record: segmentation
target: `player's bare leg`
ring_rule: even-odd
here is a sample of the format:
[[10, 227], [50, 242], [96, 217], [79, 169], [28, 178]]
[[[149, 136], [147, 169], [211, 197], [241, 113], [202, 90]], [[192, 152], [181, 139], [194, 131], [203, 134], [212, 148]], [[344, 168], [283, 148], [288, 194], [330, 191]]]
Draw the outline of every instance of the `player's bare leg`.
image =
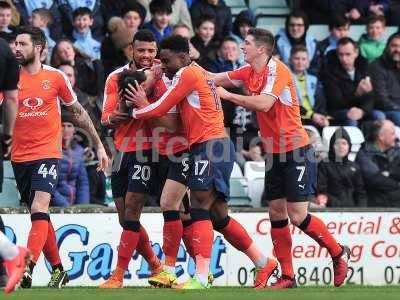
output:
[[100, 286], [100, 288], [105, 288], [110, 289], [117, 288], [121, 288], [123, 284], [123, 277], [125, 272], [132, 257], [134, 251], [137, 247], [140, 236], [140, 217], [142, 209], [146, 201], [145, 195], [141, 193], [127, 192], [125, 199], [125, 209], [123, 231], [121, 235], [118, 251], [118, 259], [116, 268], [109, 279]]
[[331, 257], [332, 257], [334, 273], [334, 285], [337, 287], [342, 285], [347, 275], [348, 266], [348, 262], [350, 258], [350, 250], [347, 246], [343, 246], [338, 243], [333, 236], [327, 229], [323, 221], [314, 215], [308, 214], [308, 202], [287, 202], [287, 209], [290, 221], [318, 243], [322, 247], [326, 247]]
[[277, 263], [275, 259], [265, 257], [253, 240], [251, 238], [248, 233], [242, 225], [228, 215], [228, 205], [226, 201], [222, 199], [218, 199], [212, 206], [211, 211], [212, 220], [214, 229], [224, 235], [224, 238], [234, 247], [248, 256], [252, 261], [254, 263], [256, 272], [254, 282], [254, 288], [261, 289], [259, 288], [266, 288], [268, 280], [276, 268], [277, 267]]
[[164, 287], [169, 288], [178, 282], [175, 273], [175, 264], [183, 232], [183, 227], [180, 215], [180, 208], [182, 201], [187, 189], [185, 185], [173, 180], [167, 179], [163, 188], [160, 201], [161, 210], [163, 213], [164, 220], [163, 235], [163, 250], [165, 257], [163, 271], [157, 275], [149, 278], [149, 283], [154, 286], [159, 287]]

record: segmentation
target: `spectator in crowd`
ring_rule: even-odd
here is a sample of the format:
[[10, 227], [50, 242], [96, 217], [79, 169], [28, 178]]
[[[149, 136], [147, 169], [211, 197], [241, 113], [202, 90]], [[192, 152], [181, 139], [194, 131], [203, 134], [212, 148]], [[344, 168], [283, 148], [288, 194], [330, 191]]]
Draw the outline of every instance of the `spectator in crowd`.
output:
[[209, 15], [213, 16], [216, 21], [215, 32], [215, 40], [221, 40], [230, 34], [232, 29], [232, 22], [231, 9], [221, 0], [199, 0], [192, 5], [190, 11], [192, 19], [192, 24], [198, 24], [201, 17], [205, 15]]
[[16, 7], [15, 6], [13, 2], [13, 0], [2, 0], [2, 2], [8, 2], [6, 3], [10, 4], [12, 10], [11, 25], [13, 27], [15, 27], [19, 25], [20, 23], [20, 14]]
[[93, 24], [93, 18], [92, 13], [90, 9], [86, 7], [81, 7], [73, 11], [73, 25], [74, 29], [72, 35], [74, 40], [74, 46], [80, 50], [94, 60], [100, 59], [100, 50], [101, 46], [100, 42], [96, 40], [92, 37], [91, 28]]
[[103, 28], [105, 24], [103, 18], [101, 11], [101, 0], [59, 0], [59, 10], [61, 14], [63, 31], [67, 36], [72, 36], [73, 32], [73, 26], [74, 21], [73, 12], [79, 8], [84, 7], [88, 8], [91, 12], [93, 23], [91, 27], [91, 32], [94, 38], [100, 41], [102, 40], [104, 35]]
[[290, 52], [292, 48], [297, 45], [302, 45], [306, 47], [311, 61], [309, 69], [310, 73], [318, 73], [319, 66], [318, 65], [318, 58], [316, 54], [317, 47], [317, 43], [316, 39], [309, 34], [307, 32], [309, 26], [308, 19], [304, 12], [300, 11], [294, 11], [289, 14], [286, 19], [285, 24], [285, 28], [282, 28], [278, 33], [276, 37], [276, 46], [281, 59], [285, 64], [289, 64]]
[[368, 62], [372, 62], [377, 58], [381, 56], [383, 52], [386, 45], [385, 41], [383, 40], [383, 36], [385, 29], [385, 23], [386, 25], [385, 17], [380, 15], [373, 15], [368, 18], [367, 24], [366, 29], [367, 27], [367, 33], [362, 35], [359, 41], [360, 52], [363, 57], [367, 59]]
[[183, 24], [178, 24], [173, 27], [172, 35], [179, 35], [185, 37], [189, 42], [189, 53], [191, 60], [198, 60], [200, 57], [200, 53], [193, 45], [190, 40], [191, 38], [191, 33], [189, 27]]
[[0, 30], [0, 38], [4, 39], [7, 42], [11, 49], [14, 54], [15, 54], [15, 45], [16, 35], [13, 33], [1, 32]]
[[39, 8], [44, 8], [50, 10], [53, 18], [53, 22], [49, 29], [50, 29], [50, 35], [53, 40], [57, 41], [64, 36], [62, 27], [61, 16], [60, 12], [58, 8], [58, 0], [43, 0], [39, 1], [29, 0], [31, 1], [12, 0], [16, 8], [20, 14], [20, 25], [28, 25], [33, 10]]
[[46, 37], [46, 41], [47, 43], [49, 56], [51, 56], [52, 51], [56, 44], [54, 40], [50, 37], [50, 34], [49, 27], [52, 23], [53, 22], [51, 13], [48, 9], [42, 8], [37, 8], [39, 9], [35, 9], [32, 11], [31, 24], [32, 26], [40, 28], [44, 33]]
[[205, 15], [197, 20], [199, 22], [195, 24], [195, 36], [191, 40], [191, 42], [195, 48], [200, 52], [200, 58], [198, 59], [198, 63], [203, 66], [208, 59], [215, 59], [217, 50], [219, 46], [219, 42], [215, 38], [215, 20], [213, 16], [209, 15]]
[[[191, 17], [189, 11], [188, 6], [185, 0], [171, 0], [172, 12], [169, 23], [172, 27], [179, 24], [183, 24], [187, 26], [189, 28], [190, 32], [190, 36], [193, 36], [193, 30]], [[152, 0], [138, 0], [139, 3], [144, 6], [147, 12], [149, 12], [149, 5], [151, 1]], [[146, 21], [149, 21], [151, 17], [148, 13], [146, 16]]]
[[341, 126], [334, 133], [330, 140], [328, 157], [327, 161], [323, 161], [318, 164], [318, 195], [315, 202], [321, 206], [334, 207], [344, 207], [367, 206], [367, 196], [361, 172], [357, 164], [348, 159], [352, 144], [350, 137], [346, 130]]
[[[233, 26], [231, 35], [237, 42], [240, 46], [243, 43], [248, 31], [250, 27], [255, 27], [256, 21], [255, 17], [251, 10], [245, 10], [241, 12], [240, 12], [233, 23]], [[244, 55], [242, 51], [241, 50], [240, 60], [239, 58], [240, 63], [244, 64]]]
[[396, 143], [395, 125], [390, 121], [386, 120], [374, 122], [366, 141], [362, 146], [357, 155], [356, 160], [361, 169], [365, 184], [368, 196], [368, 206], [389, 207], [400, 207], [400, 149]]
[[229, 36], [223, 39], [219, 48], [216, 55], [215, 59], [207, 58], [205, 59], [203, 64], [205, 69], [213, 73], [218, 73], [222, 72], [231, 71], [238, 68], [243, 65], [240, 61], [241, 51], [239, 45], [234, 38]]
[[5, 32], [10, 33], [14, 31], [15, 30], [11, 27], [12, 13], [12, 8], [10, 4], [4, 1], [0, 1], [0, 32]]
[[326, 99], [324, 94], [322, 85], [319, 81], [317, 77], [308, 73], [308, 69], [310, 62], [306, 46], [300, 45], [292, 47], [290, 59], [290, 67], [294, 75], [300, 106], [300, 110], [303, 124], [316, 126], [318, 128], [322, 128], [329, 125], [329, 120], [326, 114]]
[[343, 15], [339, 14], [335, 14], [330, 17], [329, 22], [329, 27], [330, 35], [322, 41], [318, 42], [317, 47], [317, 51], [319, 58], [319, 62], [318, 62], [321, 70], [326, 63], [326, 59], [328, 52], [336, 50], [337, 45], [337, 41], [340, 39], [348, 36], [350, 27], [350, 20]]
[[56, 68], [63, 63], [68, 63], [73, 66], [77, 75], [77, 86], [83, 91], [92, 96], [97, 96], [102, 94], [104, 89], [104, 75], [103, 68], [99, 60], [93, 60], [88, 56], [84, 54], [74, 47], [73, 43], [67, 39], [63, 39], [58, 42], [53, 50], [51, 61], [51, 65]]
[[105, 71], [106, 76], [117, 68], [122, 66], [132, 59], [132, 53], [131, 44], [134, 35], [139, 29], [142, 26], [146, 12], [143, 6], [138, 3], [132, 3], [122, 8], [122, 19], [119, 17], [112, 17], [108, 22], [108, 31], [109, 33], [102, 43], [101, 48], [101, 58]]
[[374, 89], [375, 98], [377, 102], [377, 106], [382, 110], [383, 110], [387, 118], [394, 122], [398, 126], [400, 126], [400, 33], [396, 33], [390, 37], [387, 43], [383, 54], [370, 65], [369, 73]]
[[79, 204], [88, 204], [90, 200], [88, 177], [86, 170], [84, 158], [84, 149], [79, 144], [74, 141], [75, 128], [72, 116], [63, 111], [62, 116], [62, 142], [63, 156], [59, 164], [57, 189], [51, 202], [51, 206], [64, 207]]
[[149, 6], [152, 18], [150, 22], [145, 23], [143, 27], [151, 31], [155, 35], [157, 43], [159, 43], [165, 38], [171, 35], [172, 31], [172, 27], [169, 24], [172, 12], [172, 8], [170, 0], [152, 0]]
[[332, 53], [332, 57], [329, 61], [329, 64], [322, 75], [322, 81], [327, 99], [327, 106], [328, 114], [333, 117], [334, 123], [338, 125], [351, 126], [358, 126], [360, 121], [371, 118], [376, 119], [384, 119], [385, 117], [381, 111], [373, 111], [374, 105], [374, 96], [371, 81], [367, 74], [368, 63], [359, 53], [359, 49], [357, 43], [350, 38], [346, 37], [339, 40], [337, 46], [335, 53]]

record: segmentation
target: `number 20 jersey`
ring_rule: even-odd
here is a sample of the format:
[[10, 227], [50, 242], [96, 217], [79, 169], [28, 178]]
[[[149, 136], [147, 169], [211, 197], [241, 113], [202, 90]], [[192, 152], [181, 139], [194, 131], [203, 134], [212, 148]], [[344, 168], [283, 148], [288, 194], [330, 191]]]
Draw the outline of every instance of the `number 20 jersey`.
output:
[[220, 99], [216, 92], [214, 81], [207, 77], [207, 72], [194, 62], [179, 70], [174, 77], [171, 85], [159, 100], [142, 109], [135, 111], [135, 118], [139, 119], [144, 118], [151, 118], [163, 116], [176, 104], [179, 111], [186, 137], [188, 138], [189, 147], [196, 143], [201, 143], [213, 139], [226, 137], [224, 126], [224, 118]]

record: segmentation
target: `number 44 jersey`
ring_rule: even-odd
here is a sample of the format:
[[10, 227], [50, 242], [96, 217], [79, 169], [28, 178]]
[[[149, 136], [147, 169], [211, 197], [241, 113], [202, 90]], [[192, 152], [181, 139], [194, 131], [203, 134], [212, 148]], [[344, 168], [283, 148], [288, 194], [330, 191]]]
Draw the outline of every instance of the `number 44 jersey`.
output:
[[191, 64], [179, 70], [175, 75], [167, 91], [155, 102], [139, 110], [133, 110], [133, 117], [137, 119], [144, 119], [160, 117], [168, 113], [172, 107], [176, 105], [179, 111], [186, 137], [188, 138], [189, 147], [194, 144], [214, 139], [226, 137], [222, 107], [220, 99], [216, 92], [216, 88], [213, 80], [209, 79], [205, 70], [195, 63]]

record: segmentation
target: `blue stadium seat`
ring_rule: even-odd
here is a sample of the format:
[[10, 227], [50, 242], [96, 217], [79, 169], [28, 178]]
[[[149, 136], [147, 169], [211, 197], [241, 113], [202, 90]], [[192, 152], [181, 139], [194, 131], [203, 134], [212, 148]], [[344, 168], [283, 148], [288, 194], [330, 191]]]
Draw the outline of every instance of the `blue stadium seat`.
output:
[[259, 7], [263, 7], [282, 8], [287, 8], [287, 5], [286, 0], [263, 0], [265, 1], [257, 0], [249, 0], [249, 8], [253, 10], [254, 10]]
[[254, 10], [254, 14], [257, 16], [281, 16], [288, 15], [290, 11], [289, 8], [281, 7], [259, 7]]
[[330, 34], [328, 25], [310, 25], [309, 30], [308, 28], [308, 33], [312, 36], [319, 41], [323, 40], [324, 39], [330, 35], [328, 34]]
[[5, 161], [3, 162], [4, 174], [4, 179], [3, 184], [2, 193], [0, 193], [0, 207], [19, 207], [20, 205], [20, 196], [18, 191], [16, 185], [14, 174], [10, 161]]
[[251, 200], [248, 196], [246, 190], [245, 180], [243, 179], [235, 178], [231, 178], [230, 181], [230, 197], [229, 206], [235, 206], [250, 207], [251, 205]]
[[232, 8], [233, 7], [246, 7], [246, 4], [244, 0], [224, 0], [226, 5]]
[[281, 25], [281, 27], [283, 27], [285, 23], [285, 18], [283, 17], [273, 17], [269, 16], [271, 17], [258, 17], [257, 20], [257, 27], [264, 27], [270, 25]]
[[257, 27], [269, 30], [270, 31], [275, 35], [276, 35], [281, 28], [283, 28], [284, 25], [280, 24], [274, 24], [266, 25], [268, 24], [264, 24], [260, 25], [257, 25]]

